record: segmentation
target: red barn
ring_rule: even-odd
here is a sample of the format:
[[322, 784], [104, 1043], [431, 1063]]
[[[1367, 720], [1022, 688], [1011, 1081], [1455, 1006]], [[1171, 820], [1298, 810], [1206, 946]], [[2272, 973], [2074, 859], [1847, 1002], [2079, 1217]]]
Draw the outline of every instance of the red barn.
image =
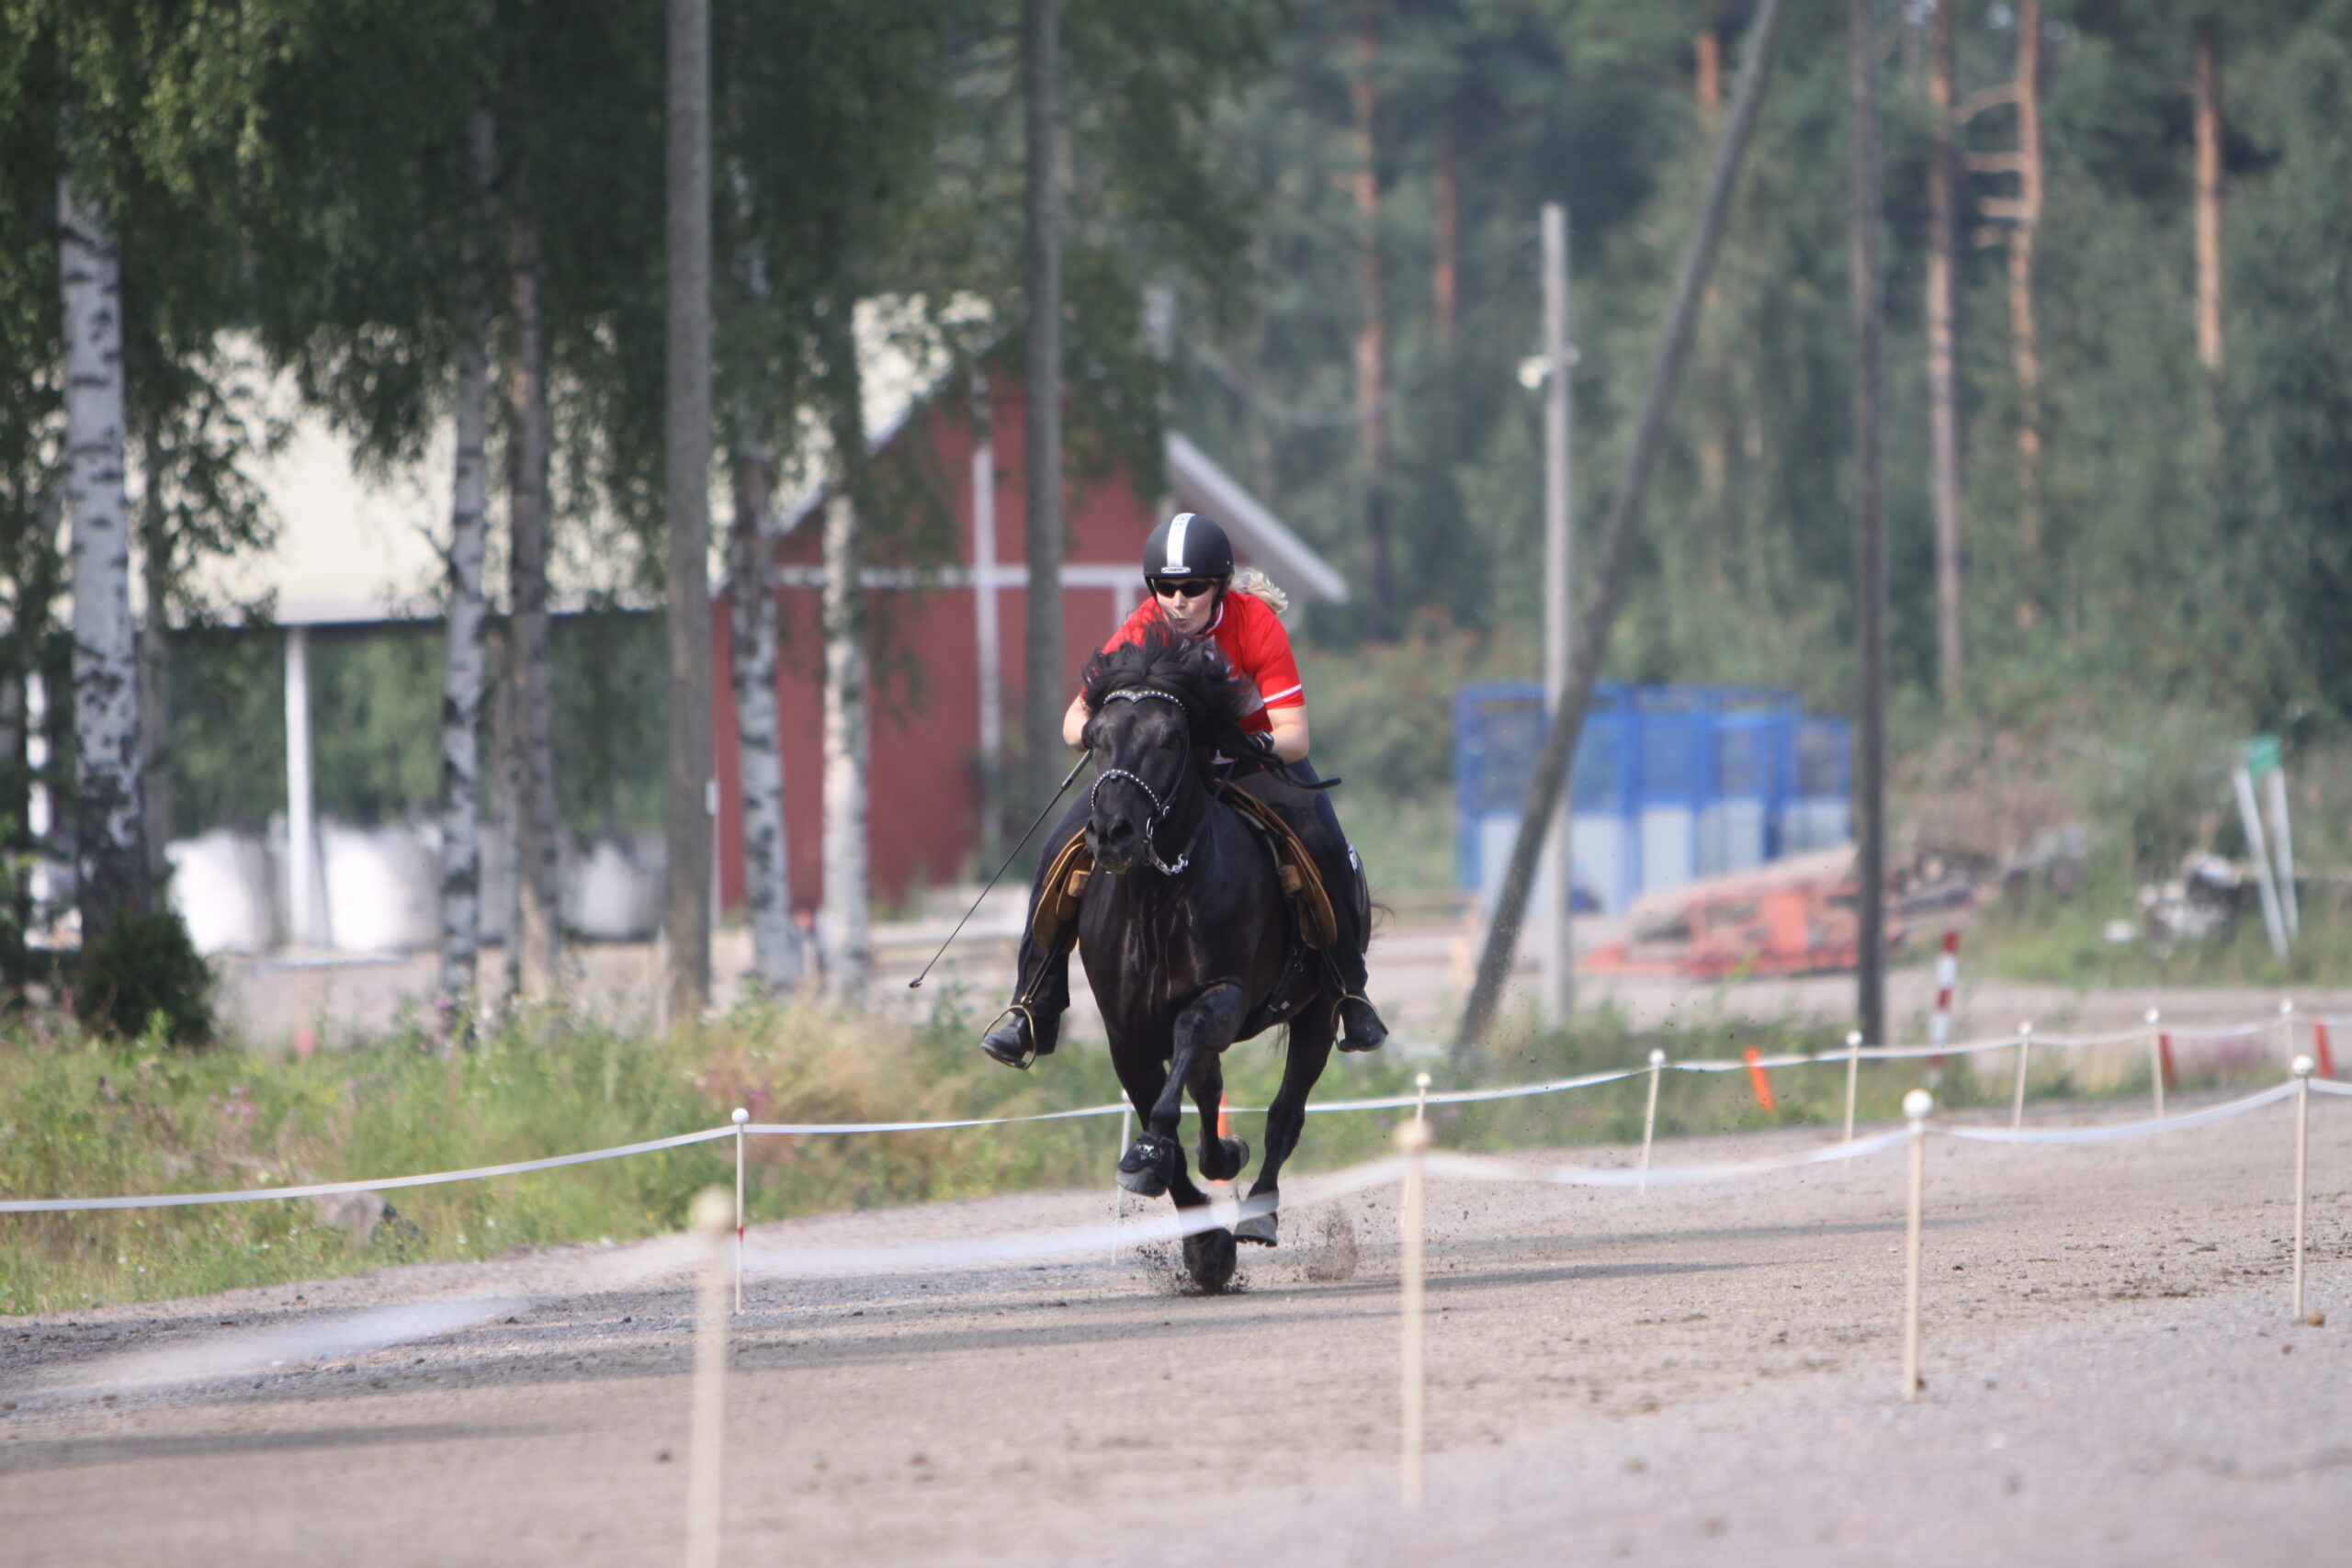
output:
[[[934, 389], [874, 438], [876, 461], [944, 489], [957, 529], [957, 566], [922, 574], [884, 568], [867, 569], [866, 591], [890, 626], [896, 660], [875, 665], [868, 818], [870, 874], [876, 897], [888, 900], [965, 875], [982, 840], [982, 760], [1019, 729], [1025, 685], [1024, 405], [1018, 384], [996, 383], [987, 436], [976, 429], [968, 381], [961, 376]], [[1095, 482], [1070, 481], [1065, 510], [1063, 671], [1072, 689], [1082, 663], [1142, 597], [1141, 549], [1151, 526], [1169, 510], [1199, 510], [1227, 526], [1242, 563], [1260, 567], [1299, 603], [1345, 600], [1340, 575], [1180, 433], [1169, 432], [1164, 447], [1170, 497], [1148, 495], [1124, 472]], [[793, 526], [779, 547], [779, 720], [794, 907], [813, 908], [821, 901], [821, 569], [817, 528]], [[724, 599], [714, 604], [714, 760], [719, 789], [718, 891], [727, 908], [741, 906], [745, 889], [738, 755], [729, 682], [729, 635]], [[788, 525], [815, 515], [813, 493], [786, 512]], [[993, 687], [1001, 725], [984, 726], [985, 692]], [[905, 659], [921, 669], [913, 683], [891, 672]], [[1024, 818], [1035, 804], [1013, 801], [1012, 810]]]

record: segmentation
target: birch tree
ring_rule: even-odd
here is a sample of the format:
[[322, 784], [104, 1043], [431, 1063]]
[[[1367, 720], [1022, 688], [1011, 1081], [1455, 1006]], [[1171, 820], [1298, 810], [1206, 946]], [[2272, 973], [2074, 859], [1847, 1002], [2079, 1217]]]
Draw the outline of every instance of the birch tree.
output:
[[711, 369], [710, 295], [710, 35], [707, 0], [668, 0], [665, 468], [669, 751], [666, 784], [668, 1014], [674, 1026], [696, 1020], [708, 1001], [710, 901], [710, 657], [707, 592]]
[[467, 114], [468, 212], [459, 265], [455, 402], [456, 456], [452, 493], [442, 731], [441, 842], [442, 871], [439, 989], [450, 1007], [470, 1010], [479, 987], [481, 844], [479, 810], [486, 614], [484, 577], [491, 306], [487, 243], [495, 160], [495, 128], [492, 108], [479, 99]]
[[824, 575], [821, 613], [824, 637], [822, 900], [820, 935], [828, 988], [838, 996], [862, 995], [870, 968], [867, 818], [871, 720], [859, 534], [866, 453], [854, 298], [845, 290], [829, 304], [826, 325], [826, 398], [831, 417], [832, 483], [824, 508], [822, 547]]
[[59, 250], [62, 321], [67, 492], [71, 541], [80, 897], [85, 948], [99, 940], [117, 915], [144, 910], [149, 889], [143, 827], [137, 634], [130, 600], [130, 534], [124, 458], [125, 399], [119, 265], [107, 220], [94, 205], [78, 198], [69, 164], [58, 185]]
[[753, 974], [771, 994], [798, 986], [802, 968], [799, 943], [791, 921], [789, 858], [785, 811], [785, 781], [776, 716], [777, 620], [770, 565], [775, 543], [772, 526], [775, 457], [744, 434], [734, 462], [734, 513], [729, 537], [730, 676], [737, 730], [747, 915], [753, 942]]
[[526, 185], [518, 178], [509, 181], [514, 202], [511, 255], [514, 351], [509, 402], [510, 678], [514, 683], [515, 789], [511, 794], [517, 923], [508, 935], [508, 968], [512, 989], [531, 998], [550, 996], [558, 983], [561, 938], [559, 878], [560, 824], [557, 811], [552, 705], [548, 660], [549, 418], [543, 257]]

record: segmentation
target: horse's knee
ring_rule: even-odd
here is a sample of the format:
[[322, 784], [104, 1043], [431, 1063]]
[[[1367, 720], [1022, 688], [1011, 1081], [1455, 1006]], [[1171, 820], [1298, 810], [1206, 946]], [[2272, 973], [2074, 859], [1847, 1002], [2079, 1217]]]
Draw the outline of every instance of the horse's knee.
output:
[[1229, 1043], [1238, 1030], [1243, 1014], [1241, 990], [1238, 984], [1226, 980], [1207, 988], [1182, 1010], [1177, 1020], [1177, 1043], [1206, 1043], [1220, 1045]]

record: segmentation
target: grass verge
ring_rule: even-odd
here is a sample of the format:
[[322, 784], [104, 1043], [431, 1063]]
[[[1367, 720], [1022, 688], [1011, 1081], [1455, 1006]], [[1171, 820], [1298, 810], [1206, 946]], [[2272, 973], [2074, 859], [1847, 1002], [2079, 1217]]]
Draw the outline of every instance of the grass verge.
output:
[[[40, 1017], [15, 1024], [0, 1045], [0, 1194], [51, 1197], [204, 1191], [428, 1172], [588, 1150], [717, 1125], [740, 1103], [760, 1121], [947, 1120], [1074, 1108], [1120, 1098], [1105, 1048], [1076, 1041], [1028, 1075], [995, 1067], [970, 1046], [979, 1021], [950, 1003], [920, 1026], [798, 1001], [746, 1006], [708, 1027], [658, 1043], [621, 1027], [557, 1010], [521, 1014], [453, 1057], [409, 1032], [302, 1061], [79, 1037]], [[341, 1274], [395, 1262], [480, 1258], [541, 1246], [674, 1232], [695, 1190], [730, 1175], [731, 1147], [723, 1142], [525, 1176], [403, 1190], [364, 1247], [305, 1201], [272, 1201], [155, 1210], [0, 1216], [0, 1314], [64, 1311]], [[1119, 1134], [1110, 1118], [1008, 1127], [863, 1136], [757, 1139], [751, 1147], [750, 1209], [754, 1220], [1107, 1181]], [[1654, 1046], [1679, 1058], [1838, 1049], [1837, 1033], [1816, 1025], [1693, 1026], [1641, 1033], [1604, 1012], [1566, 1033], [1519, 1032], [1465, 1070], [1388, 1056], [1335, 1056], [1317, 1095], [1328, 1100], [1403, 1093], [1425, 1066], [1442, 1089], [1537, 1080], [1641, 1064]], [[1638, 1141], [1646, 1084], [1640, 1077], [1578, 1092], [1432, 1110], [1443, 1147], [1486, 1150]], [[1760, 1110], [1743, 1073], [1665, 1075], [1659, 1106], [1660, 1135], [1800, 1124], [1835, 1126], [1842, 1117], [1844, 1074], [1833, 1064], [1775, 1072], [1776, 1111]], [[1361, 1112], [1311, 1118], [1299, 1168], [1329, 1169], [1385, 1152], [1399, 1112]], [[1235, 1046], [1225, 1061], [1231, 1103], [1261, 1107], [1278, 1088], [1283, 1059], [1279, 1035]], [[1864, 1066], [1860, 1120], [1883, 1126], [1920, 1076], [1916, 1062]], [[1980, 1089], [1958, 1058], [1939, 1097], [1947, 1107], [2007, 1100], [2007, 1077]], [[2036, 1095], [2074, 1091], [2056, 1060], [2036, 1074]], [[1241, 1116], [1237, 1131], [1262, 1147], [1258, 1118]]]

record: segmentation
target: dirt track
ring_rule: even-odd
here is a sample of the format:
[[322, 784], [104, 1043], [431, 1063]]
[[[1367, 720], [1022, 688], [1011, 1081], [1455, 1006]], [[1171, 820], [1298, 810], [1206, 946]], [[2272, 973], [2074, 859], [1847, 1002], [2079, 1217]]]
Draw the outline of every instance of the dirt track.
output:
[[[1432, 1203], [1430, 1506], [1410, 1520], [1394, 1504], [1396, 1334], [1393, 1191], [1341, 1201], [1360, 1257], [1344, 1281], [1321, 1214], [1291, 1213], [1282, 1251], [1245, 1255], [1246, 1290], [1219, 1299], [1180, 1294], [1164, 1267], [1097, 1261], [820, 1284], [754, 1281], [730, 1379], [728, 1562], [1478, 1562], [1586, 1560], [2072, 1563], [2339, 1561], [2352, 1509], [2352, 1102], [2313, 1105], [2313, 1328], [2286, 1323], [2290, 1106], [2157, 1139], [2063, 1150], [1931, 1144], [1925, 1401], [1897, 1401], [1901, 1156], [1706, 1188], [1621, 1191], [1439, 1184]], [[59, 1319], [0, 1320], [0, 1540], [13, 1562], [644, 1563], [675, 1557], [683, 1515], [687, 1295], [683, 1286], [599, 1290], [632, 1249], [584, 1249]], [[290, 1366], [162, 1394], [70, 1393], [116, 1354], [394, 1301], [502, 1292], [536, 1299], [507, 1321], [322, 1366]], [[779, 1237], [860, 1244], [1101, 1221], [1110, 1201], [1091, 1193], [1005, 1198], [774, 1227]], [[1662, 1161], [1799, 1147], [1815, 1134], [1668, 1145]], [[2044, 1122], [2113, 1118], [2119, 1111], [2049, 1108]]]

